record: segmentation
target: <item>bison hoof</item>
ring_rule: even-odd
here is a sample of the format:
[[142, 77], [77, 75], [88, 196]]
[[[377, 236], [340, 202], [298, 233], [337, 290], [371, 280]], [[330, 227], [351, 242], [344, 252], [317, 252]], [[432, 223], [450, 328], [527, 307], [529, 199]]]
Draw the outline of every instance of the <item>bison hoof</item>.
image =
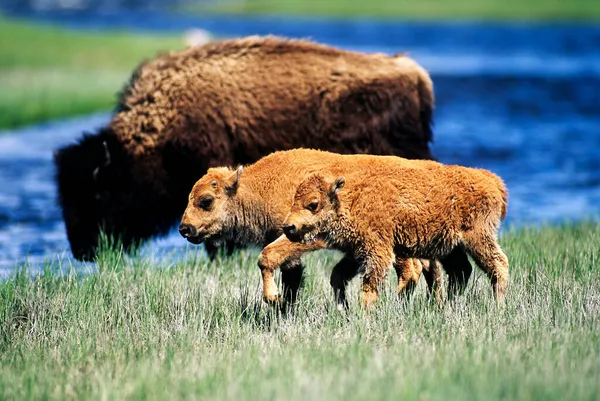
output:
[[378, 294], [374, 292], [370, 291], [362, 291], [361, 294], [361, 303], [363, 307], [363, 308], [368, 309], [375, 304], [378, 300]]
[[264, 295], [264, 301], [268, 304], [272, 306], [279, 306], [283, 304], [283, 299], [281, 295], [277, 293], [276, 294], [270, 295]]
[[344, 313], [348, 311], [349, 307], [347, 300], [343, 299], [345, 300], [339, 300], [337, 301], [336, 306], [337, 310], [341, 313]]

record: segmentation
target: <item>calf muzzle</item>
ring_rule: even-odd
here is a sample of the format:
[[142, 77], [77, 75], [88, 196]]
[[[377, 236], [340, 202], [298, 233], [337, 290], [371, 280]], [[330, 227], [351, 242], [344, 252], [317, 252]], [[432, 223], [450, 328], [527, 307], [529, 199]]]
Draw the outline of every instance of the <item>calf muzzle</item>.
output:
[[179, 232], [182, 237], [186, 238], [195, 237], [196, 235], [196, 230], [194, 226], [189, 224], [180, 224], [179, 228]]
[[297, 235], [297, 230], [296, 226], [292, 224], [287, 224], [289, 225], [284, 225], [282, 228], [286, 236], [294, 236], [296, 233]]

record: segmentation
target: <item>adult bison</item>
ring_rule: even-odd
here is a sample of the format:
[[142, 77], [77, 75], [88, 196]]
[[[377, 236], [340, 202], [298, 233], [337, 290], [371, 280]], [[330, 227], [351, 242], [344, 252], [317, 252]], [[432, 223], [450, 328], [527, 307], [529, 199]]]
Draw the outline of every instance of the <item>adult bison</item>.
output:
[[[432, 83], [428, 73], [412, 59], [402, 55], [366, 54], [343, 50], [304, 40], [255, 36], [240, 39], [226, 40], [162, 55], [141, 64], [136, 70], [121, 95], [112, 120], [95, 134], [84, 134], [78, 143], [59, 149], [55, 154], [59, 200], [72, 252], [77, 259], [90, 260], [95, 256], [101, 229], [110, 235], [119, 236], [126, 249], [156, 235], [164, 235], [177, 223], [185, 209], [189, 192], [195, 182], [209, 167], [251, 163], [276, 150], [307, 147], [345, 153], [393, 154], [407, 158], [432, 159], [429, 147], [434, 99]], [[206, 246], [212, 256], [217, 249], [209, 241]]]

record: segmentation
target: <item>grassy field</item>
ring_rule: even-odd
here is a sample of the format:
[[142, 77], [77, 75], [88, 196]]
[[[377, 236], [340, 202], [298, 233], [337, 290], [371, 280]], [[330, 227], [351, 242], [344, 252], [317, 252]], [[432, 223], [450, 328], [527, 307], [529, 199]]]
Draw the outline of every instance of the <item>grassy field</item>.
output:
[[223, 0], [214, 2], [216, 5], [206, 6], [194, 5], [195, 9], [239, 13], [276, 13], [339, 16], [371, 16], [389, 18], [415, 18], [422, 19], [437, 18], [446, 19], [465, 18], [498, 20], [499, 19], [531, 19], [535, 20], [556, 19], [581, 20], [596, 20], [600, 18], [600, 2], [595, 0], [455, 0], [378, 0], [366, 1], [344, 0]]
[[[129, 76], [133, 68], [143, 59], [154, 56], [158, 51], [179, 49], [185, 45], [180, 37], [157, 35], [135, 35], [125, 32], [99, 33], [75, 31], [26, 23], [7, 19], [0, 14], [0, 34], [4, 39], [0, 48], [0, 129], [16, 127], [60, 117], [64, 117], [111, 109], [115, 103], [115, 96]], [[337, 16], [369, 16], [399, 18], [440, 18], [444, 19], [465, 18], [500, 19], [561, 19], [596, 20], [600, 18], [600, 1], [584, 0], [563, 1], [559, 0], [459, 0], [450, 2], [445, 0], [375, 0], [368, 2], [349, 0], [247, 0], [243, 1], [221, 1], [211, 6], [197, 4], [187, 7], [199, 12], [223, 12], [247, 14], [262, 14], [266, 13]]]
[[60, 117], [82, 114], [114, 107], [117, 93], [128, 79], [133, 69], [143, 59], [154, 56], [158, 52], [181, 48], [185, 45], [181, 37], [134, 35], [125, 32], [101, 33], [75, 31], [25, 23], [4, 18], [0, 14], [0, 35], [3, 39], [0, 48], [0, 128], [9, 128]]
[[497, 308], [492, 300], [488, 282], [477, 269], [467, 295], [441, 309], [428, 305], [423, 281], [411, 301], [403, 305], [395, 300], [391, 280], [380, 305], [366, 318], [357, 303], [358, 279], [351, 284], [352, 309], [345, 318], [335, 310], [328, 282], [331, 265], [339, 256], [334, 253], [316, 253], [306, 258], [308, 268], [300, 303], [292, 315], [282, 316], [272, 311], [259, 300], [259, 278], [255, 251], [242, 252], [229, 259], [220, 259], [211, 264], [194, 252], [178, 262], [156, 261], [149, 257], [124, 258], [116, 252], [103, 252], [96, 269], [83, 277], [72, 273], [61, 276], [53, 270], [68, 272], [69, 266], [49, 266], [45, 273], [30, 280], [23, 272], [0, 284], [0, 399], [134, 399], [329, 400], [384, 400], [392, 399], [437, 400], [459, 399], [464, 400], [597, 400], [600, 396], [600, 223], [583, 223], [554, 228], [509, 230], [500, 239], [511, 265], [511, 283], [505, 307]]

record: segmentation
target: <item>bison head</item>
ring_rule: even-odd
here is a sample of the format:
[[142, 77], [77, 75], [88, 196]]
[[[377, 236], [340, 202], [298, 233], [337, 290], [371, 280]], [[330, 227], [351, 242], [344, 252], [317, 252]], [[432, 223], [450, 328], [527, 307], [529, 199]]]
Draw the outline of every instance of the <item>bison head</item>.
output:
[[343, 187], [345, 183], [345, 178], [341, 176], [330, 182], [326, 178], [319, 174], [311, 174], [298, 186], [294, 198], [292, 208], [285, 220], [282, 227], [285, 234], [291, 241], [307, 243], [315, 240], [318, 235], [326, 231], [327, 222], [337, 213], [339, 202], [338, 197], [338, 193]]
[[165, 216], [164, 210], [168, 208], [165, 200], [158, 198], [151, 189], [141, 185], [133, 179], [131, 172], [131, 163], [122, 145], [109, 128], [104, 128], [96, 135], [85, 134], [79, 142], [57, 150], [54, 155], [59, 202], [66, 227], [67, 235], [74, 257], [82, 261], [94, 259], [102, 232], [121, 241], [126, 250], [138, 244], [138, 240], [147, 238], [157, 233], [159, 227], [167, 227], [173, 223], [173, 216]]
[[190, 242], [196, 245], [208, 240], [218, 245], [221, 238], [225, 237], [235, 222], [235, 214], [230, 211], [230, 202], [237, 192], [243, 169], [241, 165], [236, 171], [226, 167], [210, 168], [204, 176], [195, 183], [188, 197], [188, 204], [183, 215], [179, 229], [180, 234]]

